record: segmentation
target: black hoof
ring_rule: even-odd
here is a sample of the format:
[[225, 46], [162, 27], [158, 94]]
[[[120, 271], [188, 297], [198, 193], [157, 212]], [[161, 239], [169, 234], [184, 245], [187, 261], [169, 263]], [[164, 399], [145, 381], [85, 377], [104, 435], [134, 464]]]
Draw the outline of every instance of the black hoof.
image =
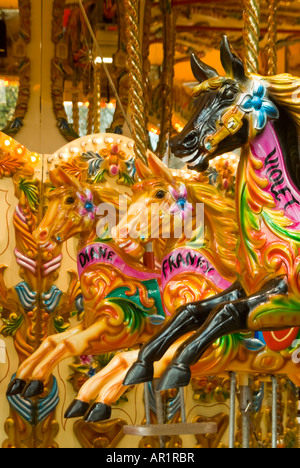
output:
[[110, 419], [111, 415], [111, 407], [103, 403], [94, 403], [91, 408], [87, 413], [84, 419], [87, 422], [99, 422], [105, 420]]
[[29, 398], [40, 395], [41, 394], [44, 392], [44, 384], [42, 381], [34, 380], [33, 380], [26, 385], [22, 393], [22, 397], [27, 398]]
[[156, 388], [156, 391], [162, 391], [171, 389], [179, 387], [184, 387], [188, 385], [190, 381], [191, 377], [191, 372], [189, 367], [183, 364], [173, 364], [167, 368], [160, 379]]
[[147, 364], [143, 362], [139, 361], [136, 361], [129, 370], [124, 380], [123, 385], [125, 386], [129, 386], [138, 384], [148, 382], [153, 380], [154, 372], [153, 364]]
[[26, 385], [26, 381], [25, 380], [14, 378], [9, 384], [7, 388], [6, 395], [7, 396], [12, 396], [17, 395], [22, 393]]
[[75, 398], [66, 411], [64, 415], [64, 417], [68, 419], [72, 418], [83, 417], [87, 412], [90, 406], [90, 404], [86, 402], [76, 399]]

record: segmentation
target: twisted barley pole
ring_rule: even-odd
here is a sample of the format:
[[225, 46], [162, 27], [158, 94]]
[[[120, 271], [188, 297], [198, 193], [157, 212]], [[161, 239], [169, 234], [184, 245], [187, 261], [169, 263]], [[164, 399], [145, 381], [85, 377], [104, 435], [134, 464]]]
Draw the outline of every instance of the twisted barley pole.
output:
[[167, 147], [167, 142], [171, 134], [172, 126], [173, 90], [174, 65], [175, 47], [175, 25], [174, 14], [169, 4], [164, 0], [160, 0], [160, 4], [163, 17], [163, 36], [164, 56], [162, 78], [162, 97], [161, 120], [160, 125], [161, 131], [158, 145], [156, 153], [162, 160], [165, 155]]
[[94, 102], [94, 127], [93, 132], [96, 133], [100, 133], [100, 129], [101, 109], [101, 65], [100, 63], [96, 63], [94, 69], [94, 88], [93, 92]]
[[142, 63], [140, 42], [139, 33], [139, 0], [124, 0], [124, 5], [126, 13], [125, 18], [126, 24], [127, 50], [129, 59], [130, 79], [130, 105], [132, 124], [133, 136], [136, 146], [136, 154], [143, 162], [147, 164], [147, 159], [146, 155], [147, 147], [147, 137], [145, 125], [145, 110], [144, 97], [143, 80]]
[[277, 11], [279, 0], [268, 0], [269, 15], [268, 18], [268, 41], [267, 45], [268, 67], [268, 76], [277, 75]]
[[244, 0], [244, 11], [243, 15], [244, 21], [244, 26], [243, 33], [245, 48], [245, 63], [246, 73], [258, 73], [259, 67], [259, 63], [258, 59], [259, 55], [259, 48], [260, 26], [260, 0]]

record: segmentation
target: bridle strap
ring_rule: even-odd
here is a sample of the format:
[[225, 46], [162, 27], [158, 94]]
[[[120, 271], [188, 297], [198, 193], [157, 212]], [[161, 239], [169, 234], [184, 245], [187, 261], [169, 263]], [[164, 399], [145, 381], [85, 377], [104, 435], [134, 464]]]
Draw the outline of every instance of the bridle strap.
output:
[[243, 119], [246, 113], [241, 109], [239, 105], [236, 105], [224, 114], [221, 119], [219, 128], [214, 134], [207, 136], [204, 142], [204, 146], [208, 153], [212, 153], [215, 152], [220, 142], [224, 140], [227, 136], [236, 134], [243, 124]]

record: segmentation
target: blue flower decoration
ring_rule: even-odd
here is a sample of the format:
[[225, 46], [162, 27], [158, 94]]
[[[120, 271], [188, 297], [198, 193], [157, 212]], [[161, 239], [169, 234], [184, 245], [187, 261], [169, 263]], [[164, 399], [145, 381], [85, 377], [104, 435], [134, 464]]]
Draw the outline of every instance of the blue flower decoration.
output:
[[279, 118], [279, 112], [275, 104], [268, 99], [265, 98], [266, 94], [266, 87], [262, 83], [258, 81], [254, 81], [251, 94], [246, 94], [241, 104], [241, 108], [243, 111], [248, 113], [251, 112], [253, 116], [253, 128], [260, 131], [264, 129], [267, 123], [268, 118], [273, 119]]

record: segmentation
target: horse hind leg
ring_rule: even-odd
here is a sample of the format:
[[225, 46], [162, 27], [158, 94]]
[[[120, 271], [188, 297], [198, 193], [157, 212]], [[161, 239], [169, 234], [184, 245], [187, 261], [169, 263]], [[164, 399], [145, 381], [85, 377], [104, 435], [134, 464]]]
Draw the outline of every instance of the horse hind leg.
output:
[[249, 315], [262, 303], [270, 304], [270, 296], [276, 295], [277, 296], [286, 294], [288, 291], [287, 277], [281, 277], [273, 280], [266, 285], [261, 291], [243, 299], [219, 305], [212, 312], [206, 321], [199, 330], [184, 342], [178, 349], [174, 357], [158, 383], [157, 390], [160, 391], [178, 387], [183, 387], [189, 384], [191, 376], [190, 366], [196, 364], [207, 348], [222, 336], [238, 332], [249, 330], [248, 323]]
[[218, 305], [229, 301], [233, 301], [246, 296], [245, 292], [240, 284], [236, 281], [232, 286], [221, 293], [205, 300], [183, 305], [160, 330], [158, 333], [143, 345], [139, 353], [138, 359], [131, 368], [125, 378], [124, 385], [133, 385], [142, 383], [153, 380], [154, 367], [153, 366], [154, 362], [159, 361], [173, 343], [183, 335], [197, 330], [205, 321], [212, 310]]

